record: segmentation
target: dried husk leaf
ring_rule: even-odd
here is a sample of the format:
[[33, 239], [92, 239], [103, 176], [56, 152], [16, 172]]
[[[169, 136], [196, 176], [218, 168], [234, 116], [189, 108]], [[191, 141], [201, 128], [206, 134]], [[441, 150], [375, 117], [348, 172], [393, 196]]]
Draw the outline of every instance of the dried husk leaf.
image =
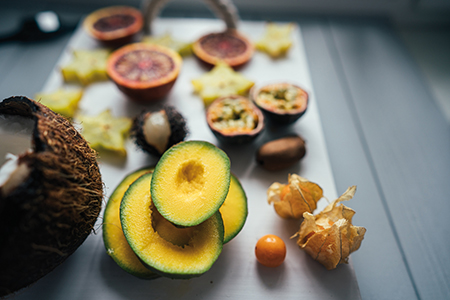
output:
[[[269, 204], [273, 203], [276, 213], [281, 217], [287, 219], [300, 219], [303, 217], [303, 213], [308, 212], [312, 213], [317, 207], [317, 203], [323, 196], [323, 191], [320, 186], [303, 178], [296, 174], [290, 174], [288, 178], [288, 184], [283, 184], [276, 182], [271, 185], [267, 191], [268, 201]], [[289, 190], [283, 196], [283, 191], [287, 185]]]
[[313, 258], [322, 264], [329, 270], [336, 268], [339, 263], [348, 263], [348, 258], [351, 253], [358, 250], [364, 237], [366, 231], [365, 227], [353, 226], [352, 221], [355, 211], [343, 205], [338, 205], [341, 201], [345, 201], [351, 199], [356, 191], [356, 187], [352, 186], [340, 197], [331, 203], [321, 212], [315, 216], [308, 212], [303, 213], [304, 220], [299, 230], [293, 237], [297, 237], [297, 244]]

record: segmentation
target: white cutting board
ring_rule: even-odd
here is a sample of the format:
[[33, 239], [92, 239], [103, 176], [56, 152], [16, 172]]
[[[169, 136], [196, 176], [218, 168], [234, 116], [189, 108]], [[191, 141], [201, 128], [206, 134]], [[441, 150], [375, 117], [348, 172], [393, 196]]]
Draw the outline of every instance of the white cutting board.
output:
[[[331, 201], [338, 197], [324, 138], [300, 28], [296, 26], [293, 36], [293, 45], [286, 57], [275, 60], [264, 54], [257, 52], [251, 61], [240, 71], [243, 75], [259, 84], [267, 82], [288, 81], [299, 85], [309, 92], [310, 102], [306, 114], [292, 126], [278, 129], [267, 127], [263, 135], [251, 144], [239, 146], [224, 145], [219, 143], [206, 125], [203, 102], [193, 91], [191, 80], [207, 72], [193, 57], [185, 57], [179, 78], [165, 102], [173, 105], [185, 116], [190, 131], [189, 140], [206, 140], [221, 147], [231, 158], [231, 171], [240, 179], [248, 198], [248, 218], [242, 232], [225, 246], [219, 258], [209, 271], [200, 277], [188, 280], [176, 280], [161, 278], [151, 281], [139, 279], [123, 271], [106, 253], [102, 238], [101, 226], [102, 218], [98, 220], [95, 233], [90, 235], [83, 245], [63, 264], [32, 286], [20, 292], [16, 299], [109, 299], [275, 299], [360, 299], [357, 281], [351, 262], [347, 265], [339, 265], [337, 269], [328, 271], [299, 248], [291, 237], [299, 228], [300, 222], [281, 219], [267, 202], [266, 190], [275, 181], [286, 183], [289, 173], [296, 173], [318, 184], [323, 188], [325, 196]], [[301, 163], [283, 171], [267, 172], [255, 163], [255, 151], [264, 142], [282, 136], [288, 132], [293, 132], [301, 135], [307, 142], [307, 153]], [[134, 117], [143, 107], [131, 102], [110, 82], [94, 83], [86, 88], [80, 105], [84, 112], [96, 114], [109, 107], [114, 115]], [[102, 155], [99, 162], [108, 197], [126, 174], [145, 166], [155, 164], [156, 160], [137, 149], [130, 140], [127, 146], [128, 152], [126, 159]], [[177, 40], [192, 41], [204, 34], [224, 29], [224, 23], [219, 20], [187, 19], [157, 19], [153, 25], [154, 35], [160, 35], [169, 31]], [[258, 239], [265, 234], [276, 234], [284, 240], [287, 246], [286, 260], [280, 267], [272, 269], [259, 265], [255, 259], [254, 248]], [[73, 36], [50, 76], [43, 90], [50, 91], [64, 85], [59, 69], [71, 60], [71, 52], [75, 49], [92, 49], [100, 46], [79, 27]], [[239, 29], [255, 42], [264, 32], [264, 22], [240, 22]], [[319, 210], [326, 206], [327, 199], [319, 201]]]

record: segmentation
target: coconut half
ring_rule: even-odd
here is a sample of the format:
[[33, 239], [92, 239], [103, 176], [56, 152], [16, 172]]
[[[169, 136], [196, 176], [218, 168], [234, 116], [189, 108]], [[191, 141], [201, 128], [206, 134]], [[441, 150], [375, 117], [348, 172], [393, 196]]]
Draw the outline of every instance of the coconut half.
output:
[[10, 294], [38, 280], [64, 261], [80, 246], [91, 232], [100, 212], [103, 196], [103, 185], [95, 153], [79, 133], [67, 120], [36, 101], [23, 97], [11, 97], [0, 102], [0, 115], [21, 116], [32, 121], [33, 126], [31, 134], [31, 149], [17, 155], [10, 154], [0, 171], [0, 297]]

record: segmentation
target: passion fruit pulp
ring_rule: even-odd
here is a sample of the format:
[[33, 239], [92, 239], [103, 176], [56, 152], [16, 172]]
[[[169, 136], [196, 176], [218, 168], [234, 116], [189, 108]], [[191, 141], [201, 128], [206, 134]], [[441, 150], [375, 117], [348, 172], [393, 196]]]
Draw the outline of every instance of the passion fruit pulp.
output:
[[210, 66], [215, 65], [220, 61], [224, 62], [228, 65], [234, 68], [238, 68], [248, 62], [254, 54], [254, 45], [248, 38], [234, 29], [229, 29], [225, 31], [217, 33], [211, 33], [203, 36], [193, 43], [192, 50], [193, 52], [198, 59]]
[[88, 15], [84, 21], [83, 25], [87, 33], [95, 39], [106, 45], [116, 47], [124, 45], [133, 41], [141, 31], [143, 26], [143, 17], [140, 11], [132, 7], [126, 6], [112, 6], [97, 10]]
[[253, 104], [248, 98], [243, 96], [234, 95], [217, 98], [208, 108], [206, 114], [207, 124], [219, 141], [227, 143], [240, 144], [249, 142], [255, 139], [264, 130], [264, 116], [260, 109]]
[[307, 109], [309, 100], [309, 94], [303, 89], [296, 85], [288, 83], [274, 83], [272, 84], [265, 85], [259, 88], [252, 88], [250, 93], [253, 101], [263, 112], [266, 115], [267, 119], [276, 124], [285, 125], [291, 124], [298, 120], [302, 116], [303, 116]]
[[120, 48], [113, 52], [110, 56], [107, 63], [107, 74], [120, 90], [131, 99], [140, 103], [146, 103], [162, 99], [170, 92], [177, 78], [181, 68], [182, 63], [182, 59], [180, 55], [174, 51], [166, 47], [158, 45], [141, 43], [134, 43]]

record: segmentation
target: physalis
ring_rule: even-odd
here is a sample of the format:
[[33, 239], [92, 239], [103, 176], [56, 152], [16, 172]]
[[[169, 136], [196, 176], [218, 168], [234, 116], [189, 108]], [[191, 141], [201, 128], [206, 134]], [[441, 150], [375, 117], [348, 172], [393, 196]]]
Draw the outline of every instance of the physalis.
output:
[[169, 48], [177, 52], [182, 56], [187, 56], [191, 54], [192, 54], [192, 47], [191, 49], [192, 44], [174, 39], [171, 35], [170, 33], [165, 33], [164, 35], [158, 36], [145, 36], [142, 40], [142, 42], [151, 44], [155, 44], [164, 46]]
[[287, 51], [288, 51], [292, 44], [291, 33], [294, 28], [294, 24], [292, 23], [285, 24], [267, 23], [265, 33], [261, 39], [257, 41], [255, 45], [258, 50], [265, 52], [271, 56], [271, 57], [276, 58], [285, 55]]
[[303, 178], [296, 174], [290, 174], [288, 180], [288, 184], [283, 184], [276, 182], [270, 186], [267, 192], [268, 200], [269, 204], [273, 203], [276, 213], [281, 217], [287, 219], [302, 219], [304, 212], [312, 213], [317, 207], [317, 203], [323, 196], [323, 191], [320, 186]]
[[121, 155], [126, 155], [125, 141], [132, 124], [132, 119], [125, 117], [113, 117], [110, 110], [108, 109], [97, 115], [89, 116], [91, 115], [78, 115], [77, 119], [81, 124], [82, 130], [82, 134], [89, 143], [91, 147], [98, 151], [105, 150], [111, 151]]
[[366, 230], [365, 228], [352, 225], [352, 218], [355, 213], [355, 211], [343, 205], [338, 205], [340, 201], [345, 201], [351, 199], [356, 191], [356, 187], [352, 186], [341, 196], [330, 204], [321, 212], [315, 216], [308, 212], [302, 214], [304, 219], [299, 230], [293, 237], [297, 237], [297, 244], [313, 258], [322, 264], [329, 270], [334, 269], [339, 263], [348, 263], [348, 258], [351, 252], [358, 250], [364, 237]]
[[200, 95], [206, 106], [212, 103], [218, 97], [234, 95], [246, 95], [250, 89], [254, 84], [254, 82], [249, 80], [229, 66], [222, 62], [220, 62], [212, 68], [209, 72], [196, 79], [192, 80], [194, 91]]
[[64, 89], [60, 88], [52, 92], [41, 92], [36, 94], [35, 97], [36, 100], [48, 107], [55, 112], [60, 114], [68, 118], [72, 118], [78, 108], [78, 104], [82, 97], [83, 93], [83, 89]]
[[61, 70], [63, 77], [66, 82], [77, 82], [83, 85], [87, 85], [94, 82], [107, 80], [108, 78], [106, 71], [106, 64], [110, 51], [103, 49], [96, 49], [94, 50], [77, 50], [73, 51], [73, 60], [69, 64], [62, 67]]

